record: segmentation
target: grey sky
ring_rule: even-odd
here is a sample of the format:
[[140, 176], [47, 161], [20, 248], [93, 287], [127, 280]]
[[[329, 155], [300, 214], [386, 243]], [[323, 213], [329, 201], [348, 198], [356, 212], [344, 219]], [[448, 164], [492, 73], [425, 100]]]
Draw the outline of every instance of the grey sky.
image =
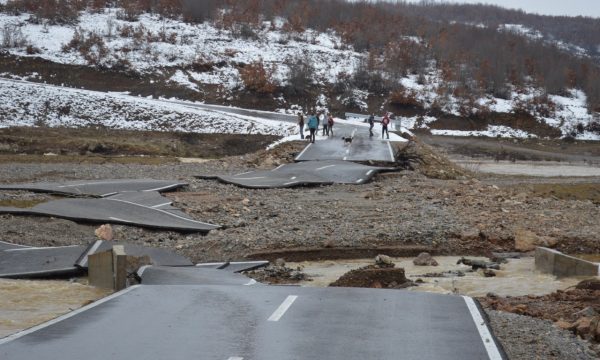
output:
[[[577, 16], [579, 15], [600, 18], [600, 0], [444, 0], [450, 3], [481, 3], [492, 4], [508, 8], [521, 9], [527, 12], [533, 13], [537, 13], [545, 15], [558, 15]], [[418, 2], [418, 0], [407, 0], [411, 2]]]

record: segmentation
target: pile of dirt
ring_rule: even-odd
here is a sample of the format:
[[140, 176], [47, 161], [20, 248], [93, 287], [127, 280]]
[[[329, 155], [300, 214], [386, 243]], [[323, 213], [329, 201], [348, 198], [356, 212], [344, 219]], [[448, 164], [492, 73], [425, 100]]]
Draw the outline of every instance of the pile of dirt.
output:
[[457, 165], [451, 161], [445, 156], [439, 153], [431, 147], [422, 142], [414, 137], [406, 146], [397, 153], [397, 162], [401, 167], [418, 172], [430, 178], [448, 180], [465, 179], [473, 176], [469, 171]]
[[303, 141], [293, 141], [280, 144], [271, 149], [267, 150], [264, 148], [253, 153], [248, 154], [242, 158], [245, 165], [249, 167], [269, 169], [288, 163], [293, 163], [295, 156], [306, 147], [307, 142]]
[[373, 288], [390, 288], [399, 289], [408, 287], [414, 284], [406, 278], [404, 268], [381, 268], [375, 265], [369, 265], [367, 266], [353, 270], [345, 274], [337, 280], [329, 285], [332, 287], [350, 287]]
[[395, 265], [388, 256], [382, 255], [378, 255], [375, 259], [375, 264], [362, 267], [358, 269], [352, 270], [342, 276], [337, 280], [329, 285], [332, 287], [351, 287], [374, 288], [390, 288], [399, 289], [408, 287], [414, 285], [412, 281], [407, 279], [403, 268], [395, 268]]
[[485, 308], [495, 310], [513, 313], [553, 321], [557, 327], [571, 331], [588, 340], [600, 341], [600, 291], [597, 281], [592, 281], [590, 286], [582, 285], [577, 288], [564, 291], [560, 290], [544, 296], [537, 296], [501, 297], [491, 294], [479, 300]]
[[303, 274], [302, 268], [298, 267], [294, 269], [286, 266], [284, 259], [278, 259], [274, 262], [269, 264], [268, 266], [255, 270], [244, 272], [245, 275], [261, 283], [270, 284], [285, 284], [296, 283], [300, 281], [310, 280], [304, 272]]

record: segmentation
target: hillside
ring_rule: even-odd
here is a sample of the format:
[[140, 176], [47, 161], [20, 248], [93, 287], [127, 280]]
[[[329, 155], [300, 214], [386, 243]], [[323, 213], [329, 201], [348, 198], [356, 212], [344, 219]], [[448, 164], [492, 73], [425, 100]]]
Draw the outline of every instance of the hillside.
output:
[[[519, 17], [511, 17], [495, 7], [475, 7], [470, 21], [438, 6], [349, 3], [342, 1], [207, 1], [200, 4], [192, 1], [56, 1], [0, 0], [0, 76], [102, 91], [117, 91], [142, 96], [169, 97], [293, 113], [325, 107], [340, 116], [345, 112], [394, 112], [409, 128], [436, 134], [520, 137], [571, 137], [590, 140], [600, 140], [600, 71], [592, 48], [584, 44], [590, 36], [576, 40], [557, 25], [555, 33], [535, 28], [533, 18], [551, 28], [551, 18], [516, 13]], [[0, 113], [2, 126], [35, 122], [14, 117], [17, 110]], [[11, 86], [2, 94], [6, 101], [19, 97], [22, 90]], [[252, 129], [282, 135], [281, 129], [266, 126]], [[167, 128], [191, 131], [187, 125], [171, 124]], [[70, 126], [90, 123], [78, 118], [69, 122]], [[240, 132], [236, 125], [225, 132]], [[554, 20], [562, 25], [569, 20]], [[128, 117], [122, 111], [116, 117]], [[179, 121], [175, 115], [170, 123]]]

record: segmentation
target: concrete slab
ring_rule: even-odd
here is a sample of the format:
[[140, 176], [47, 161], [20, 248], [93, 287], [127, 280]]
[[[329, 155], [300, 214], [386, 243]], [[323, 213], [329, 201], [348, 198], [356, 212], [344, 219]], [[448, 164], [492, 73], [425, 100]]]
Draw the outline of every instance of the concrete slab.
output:
[[556, 250], [543, 247], [537, 247], [535, 253], [535, 261], [536, 269], [542, 272], [552, 274], [558, 277], [581, 276], [600, 276], [600, 264], [588, 261], [564, 254]]
[[25, 247], [8, 249], [0, 252], [0, 277], [7, 278], [36, 278], [66, 276], [74, 276], [81, 273], [81, 269], [74, 265], [86, 248], [85, 246], [65, 246], [67, 247], [29, 248]]
[[379, 172], [397, 170], [393, 168], [376, 167], [363, 165], [347, 161], [333, 160], [327, 161], [309, 161], [291, 164], [286, 164], [272, 170], [266, 171], [252, 171], [231, 176], [199, 176], [199, 178], [211, 179], [215, 178], [225, 183], [229, 183], [248, 188], [278, 188], [302, 186], [315, 185], [324, 185], [336, 183], [345, 184], [360, 184], [368, 182]]
[[[154, 204], [156, 199], [156, 193], [149, 192], [140, 194], [120, 194], [104, 198], [86, 198], [64, 199], [42, 203], [28, 209], [5, 207], [0, 207], [0, 213], [6, 213], [20, 215], [33, 215], [58, 217], [80, 222], [107, 223], [131, 225], [166, 230], [206, 233], [211, 230], [218, 228], [220, 226], [194, 220], [182, 211], [174, 208], [166, 210], [160, 207], [168, 206], [157, 204], [152, 206], [144, 205], [144, 201], [130, 201], [122, 197], [135, 196], [148, 197], [150, 203]], [[170, 202], [163, 197], [165, 203]]]
[[256, 359], [266, 360], [295, 359], [330, 359], [359, 360], [370, 359], [437, 360], [504, 359], [502, 352], [496, 345], [477, 307], [470, 298], [394, 290], [337, 288], [318, 289], [314, 288], [223, 285], [186, 286], [172, 285], [142, 285], [133, 287], [48, 323], [0, 340], [0, 359], [44, 359], [51, 360], [158, 359]]
[[[395, 156], [393, 148], [390, 142], [382, 139], [376, 135], [371, 138], [363, 132], [359, 133], [353, 131], [340, 135], [336, 134], [336, 136], [325, 140], [320, 140], [308, 145], [294, 160], [299, 161], [332, 160], [365, 161], [379, 161], [391, 163], [395, 161]], [[353, 137], [352, 143], [346, 143], [341, 137]]]
[[134, 191], [141, 191], [145, 192], [150, 191], [170, 191], [188, 184], [183, 182], [168, 180], [140, 179], [107, 179], [105, 180], [83, 180], [59, 182], [45, 182], [17, 184], [0, 184], [0, 190], [24, 190], [36, 192], [41, 192], [72, 195], [83, 195], [105, 197], [119, 192]]
[[193, 266], [189, 267], [168, 267], [146, 266], [137, 271], [143, 285], [253, 285], [258, 283], [247, 277], [233, 272], [212, 268], [205, 268]]
[[166, 249], [142, 246], [133, 244], [109, 241], [98, 240], [90, 245], [77, 261], [76, 265], [86, 269], [88, 265], [88, 261], [87, 257], [90, 255], [112, 250], [113, 246], [117, 246], [122, 245], [126, 254], [130, 256], [140, 257], [147, 256], [151, 259], [153, 265], [160, 266], [193, 266], [193, 263], [188, 259]]

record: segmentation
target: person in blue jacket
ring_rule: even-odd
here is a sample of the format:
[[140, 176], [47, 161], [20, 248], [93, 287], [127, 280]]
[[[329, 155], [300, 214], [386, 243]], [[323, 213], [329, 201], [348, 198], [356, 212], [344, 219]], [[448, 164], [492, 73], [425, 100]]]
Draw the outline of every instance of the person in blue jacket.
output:
[[313, 113], [309, 118], [308, 123], [308, 127], [310, 132], [310, 136], [309, 138], [312, 144], [313, 143], [315, 142], [317, 127], [318, 129], [318, 120], [315, 114]]

